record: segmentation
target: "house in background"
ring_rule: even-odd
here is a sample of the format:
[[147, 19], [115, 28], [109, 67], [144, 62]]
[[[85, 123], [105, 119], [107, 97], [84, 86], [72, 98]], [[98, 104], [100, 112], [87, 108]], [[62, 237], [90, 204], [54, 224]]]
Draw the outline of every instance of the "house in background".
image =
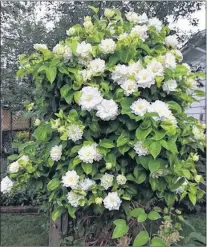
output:
[[[192, 67], [192, 71], [201, 71], [205, 73], [206, 73], [206, 30], [202, 30], [204, 31], [200, 31], [194, 35], [188, 41], [182, 48], [181, 51], [183, 54], [183, 63], [187, 63]], [[198, 119], [203, 122], [207, 121], [206, 120], [206, 104], [205, 97], [200, 98], [199, 96], [199, 102], [194, 102], [189, 109], [185, 112], [189, 114], [188, 115], [192, 116]], [[199, 81], [200, 85], [200, 89], [204, 91], [205, 92], [206, 88], [205, 90], [206, 82], [204, 78]]]

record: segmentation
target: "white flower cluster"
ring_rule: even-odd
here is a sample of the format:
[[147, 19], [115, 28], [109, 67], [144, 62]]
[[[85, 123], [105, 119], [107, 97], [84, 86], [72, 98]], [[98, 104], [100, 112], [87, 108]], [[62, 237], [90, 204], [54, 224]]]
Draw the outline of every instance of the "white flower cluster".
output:
[[187, 88], [186, 92], [188, 92], [186, 93], [190, 95], [193, 94], [194, 90], [197, 90], [198, 88], [198, 82], [195, 80], [191, 78], [188, 78], [185, 84], [186, 84]]
[[86, 145], [81, 147], [81, 148], [78, 152], [78, 156], [80, 159], [81, 160], [86, 163], [93, 163], [95, 161], [100, 161], [102, 159], [102, 155], [99, 152], [97, 148], [97, 144], [95, 143], [91, 145]]
[[102, 119], [102, 120], [107, 121], [115, 119], [118, 115], [119, 113], [118, 106], [116, 102], [112, 100], [104, 100], [100, 92], [97, 88], [89, 86], [86, 87], [82, 88], [81, 93], [82, 93], [80, 98], [79, 100], [79, 104], [83, 110], [91, 111], [92, 110], [97, 110], [96, 116], [97, 116]]
[[135, 143], [134, 148], [135, 151], [137, 155], [138, 153], [138, 156], [145, 156], [149, 154], [149, 151], [147, 147], [145, 147], [141, 141], [137, 141], [139, 142]]
[[83, 133], [83, 127], [75, 124], [72, 124], [67, 127], [67, 131], [68, 139], [73, 141], [75, 142], [81, 139], [82, 139]]
[[176, 46], [177, 48], [178, 42], [176, 35], [170, 35], [165, 38], [165, 42], [168, 48], [169, 47], [174, 48], [175, 50]]
[[113, 185], [113, 180], [114, 176], [110, 174], [106, 173], [101, 177], [101, 186], [103, 186], [106, 190]]
[[13, 186], [13, 181], [7, 176], [3, 178], [1, 182], [1, 192], [4, 194], [9, 193], [11, 190]]
[[152, 117], [156, 120], [169, 120], [175, 127], [177, 124], [176, 118], [173, 115], [168, 106], [166, 103], [159, 100], [154, 101], [156, 102], [149, 103], [147, 100], [143, 99], [138, 99], [137, 101], [133, 102], [131, 106], [130, 106], [132, 113], [136, 114], [134, 115], [142, 116], [146, 113], [157, 113], [158, 117]]
[[58, 146], [56, 145], [57, 146], [52, 147], [50, 151], [50, 156], [53, 161], [59, 161], [61, 159], [62, 151], [62, 145]]
[[65, 62], [69, 62], [67, 61], [71, 60], [72, 56], [72, 49], [71, 51], [70, 47], [67, 46], [62, 44], [57, 44], [53, 49], [53, 51], [57, 56], [62, 57], [63, 57], [64, 61]]
[[87, 43], [84, 41], [80, 43], [78, 43], [76, 50], [76, 54], [77, 56], [82, 58], [86, 58], [91, 56], [92, 48], [91, 44]]
[[193, 126], [192, 128], [192, 132], [196, 140], [200, 140], [201, 141], [205, 140], [205, 135], [202, 128], [200, 128], [197, 126]]
[[79, 201], [82, 199], [84, 199], [84, 196], [74, 192], [75, 191], [71, 191], [67, 194], [67, 198], [70, 205], [71, 204], [74, 208], [75, 206], [75, 208], [79, 206]]
[[176, 91], [177, 85], [178, 87], [176, 80], [167, 80], [169, 81], [165, 81], [162, 86], [163, 90], [167, 92], [169, 94], [171, 92]]
[[34, 49], [39, 51], [40, 49], [40, 51], [43, 50], [48, 50], [48, 49], [47, 45], [43, 44], [34, 44], [33, 47]]
[[113, 54], [116, 48], [116, 43], [112, 40], [114, 39], [104, 39], [104, 41], [103, 39], [99, 45], [99, 50], [104, 54]]
[[17, 160], [17, 161], [11, 163], [8, 168], [9, 173], [17, 173], [22, 167], [22, 165], [26, 165], [29, 161], [29, 157], [26, 155], [24, 155]]
[[139, 61], [128, 66], [124, 65], [117, 65], [112, 73], [112, 80], [122, 87], [124, 90], [125, 95], [128, 96], [134, 92], [135, 92], [140, 88], [150, 88], [154, 83], [155, 85], [155, 77], [158, 76], [162, 76], [164, 71], [164, 67], [163, 66], [160, 62], [155, 59], [152, 59], [150, 63], [147, 66], [147, 68], [143, 68], [142, 64]]
[[108, 194], [103, 201], [105, 209], [106, 208], [110, 210], [108, 211], [115, 210], [119, 210], [120, 206], [122, 202], [122, 201], [118, 195], [118, 193], [116, 192], [109, 192]]

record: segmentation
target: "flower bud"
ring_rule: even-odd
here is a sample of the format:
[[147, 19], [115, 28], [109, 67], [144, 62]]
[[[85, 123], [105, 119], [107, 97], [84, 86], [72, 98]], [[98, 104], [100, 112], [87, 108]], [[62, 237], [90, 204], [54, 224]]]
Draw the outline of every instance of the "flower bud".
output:
[[196, 175], [195, 177], [195, 181], [198, 183], [202, 181], [202, 176], [200, 175]]
[[70, 29], [66, 31], [66, 34], [69, 36], [75, 35], [76, 31], [74, 27], [71, 27]]
[[99, 197], [98, 196], [95, 200], [95, 202], [97, 205], [101, 205], [102, 204], [103, 198]]
[[112, 163], [106, 163], [106, 169], [110, 170], [113, 166]]
[[112, 18], [114, 16], [115, 12], [113, 9], [105, 9], [104, 16], [107, 18]]
[[127, 179], [126, 178], [124, 175], [119, 175], [116, 177], [117, 183], [120, 185], [122, 185], [126, 184]]
[[39, 126], [41, 124], [41, 120], [39, 119], [35, 119], [34, 126]]

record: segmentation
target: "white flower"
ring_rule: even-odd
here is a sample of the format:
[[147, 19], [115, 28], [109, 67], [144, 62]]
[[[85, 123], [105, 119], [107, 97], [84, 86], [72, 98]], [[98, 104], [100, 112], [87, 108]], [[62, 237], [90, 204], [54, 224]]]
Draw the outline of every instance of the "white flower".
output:
[[59, 56], [63, 57], [65, 62], [66, 62], [71, 59], [72, 55], [72, 52], [70, 48], [61, 44], [57, 44], [53, 49], [53, 52], [58, 56]]
[[72, 28], [68, 28], [70, 29], [66, 31], [66, 34], [69, 36], [71, 36], [75, 34], [76, 33], [76, 29], [74, 27], [70, 27]]
[[203, 129], [196, 127], [198, 126], [193, 126], [192, 128], [192, 132], [196, 140], [205, 140], [205, 134], [203, 133]]
[[114, 52], [116, 48], [116, 43], [111, 39], [104, 39], [106, 40], [102, 40], [101, 43], [100, 45], [99, 43], [99, 49], [102, 53], [106, 54], [110, 54], [114, 53]]
[[79, 200], [84, 199], [84, 196], [77, 194], [72, 191], [71, 191], [67, 194], [67, 198], [69, 203], [70, 204], [74, 207], [78, 207], [79, 203]]
[[94, 180], [88, 178], [84, 178], [84, 180], [80, 181], [79, 186], [81, 190], [86, 191], [90, 190], [92, 186], [94, 186], [96, 184]]
[[167, 104], [166, 103], [159, 100], [157, 100], [151, 104], [148, 109], [148, 112], [153, 112], [158, 114], [159, 118], [155, 117], [153, 118], [155, 119], [164, 120], [170, 118], [170, 117], [172, 114], [172, 113], [169, 109]]
[[127, 80], [130, 75], [130, 73], [129, 69], [126, 65], [122, 65], [118, 64], [115, 68], [115, 69], [112, 73], [112, 80], [116, 82], [116, 83], [120, 85], [126, 80]]
[[18, 162], [19, 161], [17, 161], [12, 163], [8, 166], [10, 167], [8, 168], [10, 173], [17, 173], [19, 171], [20, 167], [20, 166]]
[[133, 63], [128, 66], [128, 69], [130, 76], [132, 76], [130, 75], [134, 76], [138, 73], [143, 69], [143, 67], [140, 61], [135, 62], [137, 63]]
[[119, 197], [117, 192], [112, 192], [108, 193], [108, 194], [103, 201], [105, 209], [106, 208], [110, 210], [108, 211], [115, 210], [119, 210], [120, 206], [122, 202], [120, 198]]
[[137, 141], [139, 142], [135, 143], [134, 148], [135, 151], [137, 155], [138, 153], [138, 156], [145, 156], [149, 154], [149, 151], [147, 147], [145, 147], [141, 141]]
[[169, 35], [171, 36], [167, 36], [165, 39], [165, 44], [166, 42], [167, 47], [171, 47], [175, 49], [177, 47], [178, 43], [178, 41], [176, 35]]
[[79, 180], [79, 175], [75, 172], [77, 171], [71, 170], [73, 171], [68, 171], [63, 177], [62, 175], [62, 180], [63, 186], [73, 188], [71, 189], [75, 189], [77, 187]]
[[93, 161], [98, 161], [102, 159], [102, 157], [98, 151], [96, 147], [97, 145], [98, 144], [94, 144], [90, 145], [86, 145], [82, 147], [81, 148], [78, 152], [78, 156], [80, 159], [81, 160], [86, 163], [93, 163]]
[[100, 73], [104, 72], [105, 66], [105, 61], [99, 58], [92, 60], [89, 65], [91, 71], [96, 74], [96, 73]]
[[130, 35], [135, 38], [138, 37], [143, 41], [144, 41], [148, 38], [148, 34], [147, 33], [148, 27], [146, 25], [140, 26], [141, 25], [136, 25], [136, 26], [132, 28]]
[[125, 15], [127, 20], [130, 22], [136, 23], [137, 21], [138, 23], [139, 18], [137, 13], [133, 12], [127, 12]]
[[198, 89], [198, 85], [197, 81], [191, 78], [190, 78], [188, 79], [187, 79], [186, 83], [185, 83], [187, 87], [186, 93], [187, 92], [188, 94], [192, 94], [194, 90], [197, 90]]
[[105, 17], [110, 18], [114, 16], [115, 12], [113, 9], [107, 9], [109, 8], [105, 9], [104, 14]]
[[168, 52], [167, 52], [164, 57], [164, 65], [166, 68], [173, 69], [176, 67], [176, 59], [175, 57], [172, 53]]
[[101, 177], [100, 181], [101, 179], [101, 186], [103, 186], [106, 190], [112, 186], [113, 184], [113, 180], [114, 176], [110, 174], [106, 173]]
[[177, 84], [176, 80], [167, 80], [169, 81], [165, 81], [162, 86], [163, 90], [167, 92], [168, 94], [172, 91], [176, 91], [177, 85]]
[[79, 100], [79, 105], [81, 106], [82, 110], [86, 110], [90, 111], [97, 108], [97, 105], [99, 105], [103, 99], [101, 94], [99, 90], [97, 88], [89, 86], [82, 88], [81, 92], [82, 94]]
[[146, 23], [148, 22], [148, 18], [146, 14], [146, 13], [141, 14], [143, 15], [138, 16], [137, 23], [141, 24]]
[[119, 114], [118, 106], [116, 102], [111, 99], [112, 100], [107, 100], [103, 99], [101, 103], [97, 106], [97, 111], [96, 116], [100, 118], [105, 121], [114, 120]]
[[132, 113], [133, 113], [139, 116], [143, 116], [148, 110], [148, 108], [150, 105], [150, 104], [147, 100], [143, 99], [138, 99], [137, 101], [133, 102], [133, 103], [130, 107], [132, 111]]
[[156, 28], [157, 32], [160, 32], [162, 28], [162, 23], [159, 19], [155, 18], [151, 18], [153, 19], [149, 19], [149, 26], [154, 26]]
[[126, 33], [121, 34], [119, 35], [118, 40], [124, 40], [127, 36], [128, 38], [128, 34]]
[[173, 116], [172, 112], [171, 115], [170, 113], [167, 119], [168, 120], [169, 120], [171, 124], [175, 127], [177, 127], [177, 119]]
[[13, 186], [13, 181], [7, 176], [3, 178], [1, 182], [1, 191], [3, 194], [8, 193], [9, 193]]
[[132, 80], [126, 80], [121, 86], [122, 89], [124, 89], [124, 93], [127, 97], [128, 96], [134, 92], [136, 92], [138, 90], [138, 86], [136, 82]]
[[74, 142], [78, 140], [82, 139], [83, 132], [83, 128], [81, 126], [73, 124], [71, 124], [67, 129], [67, 131], [68, 139], [74, 141]]
[[84, 57], [82, 58], [89, 57], [91, 52], [92, 52], [92, 48], [91, 44], [87, 43], [84, 41], [82, 42], [77, 45], [76, 52], [77, 56]]
[[150, 88], [151, 86], [151, 85], [155, 84], [154, 76], [152, 72], [147, 69], [143, 69], [136, 75], [136, 79], [137, 81], [138, 87], [146, 88], [146, 87]]
[[48, 49], [47, 45], [43, 44], [34, 44], [33, 47], [35, 50], [48, 50]]
[[122, 185], [126, 184], [127, 179], [126, 178], [124, 175], [119, 174], [116, 178], [116, 180], [118, 184], [118, 185]]
[[59, 161], [61, 159], [62, 151], [62, 145], [58, 146], [57, 145], [53, 147], [52, 148], [50, 152], [50, 156], [53, 161]]
[[164, 69], [161, 63], [157, 61], [154, 59], [148, 64], [147, 69], [155, 76], [162, 76], [163, 74]]
[[41, 124], [41, 120], [39, 119], [35, 119], [34, 126], [39, 126]]
[[79, 72], [79, 73], [82, 77], [84, 82], [88, 81], [89, 79], [90, 81], [93, 75], [93, 71], [89, 69], [85, 69], [80, 71]]

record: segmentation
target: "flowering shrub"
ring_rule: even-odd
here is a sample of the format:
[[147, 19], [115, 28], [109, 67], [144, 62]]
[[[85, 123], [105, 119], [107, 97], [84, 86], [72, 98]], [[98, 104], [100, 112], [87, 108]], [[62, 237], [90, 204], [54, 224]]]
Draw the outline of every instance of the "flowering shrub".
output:
[[[178, 43], [176, 37], [170, 34], [169, 28], [165, 26], [156, 18], [148, 19], [145, 13], [140, 16], [132, 12], [127, 13], [122, 17], [120, 11], [107, 9], [101, 19], [95, 14], [93, 18], [85, 17], [83, 25], [75, 25], [67, 31], [68, 38], [58, 44], [51, 51], [46, 45], [38, 44], [33, 45], [36, 52], [27, 57], [23, 54], [20, 58], [21, 67], [16, 75], [21, 76], [31, 75], [36, 84], [35, 93], [35, 102], [31, 103], [28, 108], [38, 117], [35, 122], [35, 128], [32, 141], [21, 144], [21, 155], [12, 157], [14, 161], [9, 167], [9, 176], [2, 181], [3, 192], [8, 192], [11, 188], [15, 189], [28, 183], [36, 183], [37, 189], [44, 191], [53, 209], [52, 216], [54, 220], [66, 211], [74, 218], [77, 210], [91, 208], [96, 214], [105, 214], [109, 211], [114, 212], [115, 228], [112, 238], [120, 238], [128, 232], [129, 228], [125, 220], [135, 217], [140, 222], [147, 220], [158, 220], [161, 216], [162, 210], [156, 208], [149, 212], [149, 200], [160, 201], [170, 209], [176, 201], [187, 198], [195, 205], [197, 200], [203, 197], [204, 193], [199, 187], [202, 177], [196, 172], [197, 151], [204, 148], [205, 137], [202, 124], [197, 120], [186, 115], [185, 109], [202, 94], [197, 85], [196, 78], [204, 75], [200, 73], [192, 73], [190, 67], [182, 62], [182, 53], [176, 48]], [[134, 245], [144, 245], [150, 240], [147, 231], [141, 231], [134, 240]], [[162, 245], [166, 238], [155, 237], [151, 244]], [[171, 219], [165, 218], [168, 223], [171, 228]], [[176, 241], [180, 240], [175, 229]], [[97, 13], [97, 8], [91, 8]], [[144, 243], [139, 241], [145, 239]], [[126, 219], [116, 219], [122, 217]]]

